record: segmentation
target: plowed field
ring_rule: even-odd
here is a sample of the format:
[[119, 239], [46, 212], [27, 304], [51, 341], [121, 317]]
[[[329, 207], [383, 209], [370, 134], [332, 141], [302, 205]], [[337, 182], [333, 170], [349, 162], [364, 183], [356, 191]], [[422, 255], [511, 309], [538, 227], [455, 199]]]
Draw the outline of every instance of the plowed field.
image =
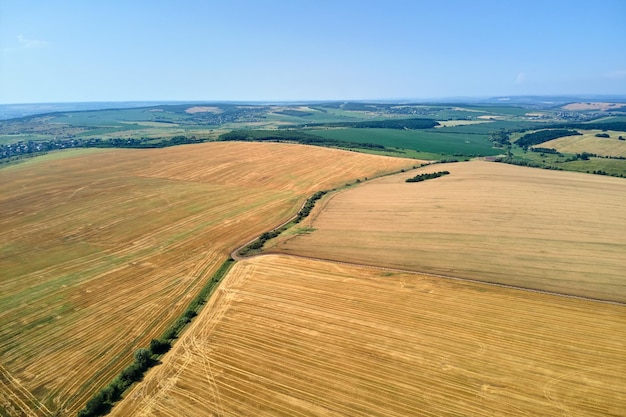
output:
[[619, 306], [473, 283], [268, 254], [237, 263], [204, 310], [163, 361], [113, 409], [112, 416], [328, 416], [351, 415], [371, 416], [514, 415], [543, 416], [622, 416], [626, 414], [626, 308]]
[[[322, 211], [305, 222], [309, 233], [295, 236], [275, 246], [274, 251], [362, 264], [377, 265], [479, 280], [600, 299], [626, 302], [626, 183], [624, 179], [568, 172], [551, 171], [478, 161], [463, 163], [429, 166], [418, 170], [379, 179], [335, 195], [321, 202]], [[451, 175], [416, 183], [406, 183], [405, 179], [421, 173], [445, 170]]]
[[226, 258], [230, 250], [287, 219], [311, 193], [360, 178], [411, 166], [411, 161], [299, 145], [246, 143], [212, 143], [151, 150], [108, 150], [52, 154], [0, 170], [0, 416], [75, 414], [88, 399], [132, 360], [132, 352], [156, 337], [179, 315], [206, 280]]

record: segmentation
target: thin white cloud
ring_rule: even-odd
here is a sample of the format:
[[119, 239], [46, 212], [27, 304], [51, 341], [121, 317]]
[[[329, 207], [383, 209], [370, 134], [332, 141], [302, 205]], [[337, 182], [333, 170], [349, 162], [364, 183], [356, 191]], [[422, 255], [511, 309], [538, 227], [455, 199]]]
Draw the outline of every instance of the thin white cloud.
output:
[[605, 77], [609, 78], [618, 79], [626, 79], [626, 70], [616, 70], [605, 74]]
[[22, 35], [21, 34], [17, 36], [18, 41], [20, 44], [22, 48], [30, 49], [35, 48], [39, 48], [44, 47], [48, 45], [48, 42], [40, 40], [32, 39], [27, 39]]
[[0, 49], [0, 53], [12, 53], [16, 51], [27, 49], [34, 49], [47, 47], [50, 44], [46, 41], [34, 39], [27, 39], [21, 34], [16, 37], [17, 41], [17, 46], [8, 47]]
[[523, 84], [526, 79], [526, 73], [523, 72], [519, 72], [516, 77], [515, 82], [517, 84]]

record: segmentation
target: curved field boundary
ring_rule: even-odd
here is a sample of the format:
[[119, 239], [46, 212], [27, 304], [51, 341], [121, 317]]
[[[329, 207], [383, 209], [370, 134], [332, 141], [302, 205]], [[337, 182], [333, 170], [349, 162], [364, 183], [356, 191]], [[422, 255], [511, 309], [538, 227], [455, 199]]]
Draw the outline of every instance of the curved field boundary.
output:
[[[241, 251], [248, 246], [259, 239], [262, 235], [262, 234], [243, 244], [243, 245], [239, 246], [230, 253], [230, 257], [235, 261], [237, 261], [254, 256], [258, 256], [259, 254], [255, 255], [245, 256], [240, 255], [240, 251]], [[274, 232], [282, 228], [292, 222], [297, 218], [298, 214], [304, 207], [309, 200], [310, 199], [306, 199], [295, 214], [287, 220], [270, 230], [269, 234], [270, 233]]]
[[[298, 210], [294, 215], [284, 222], [280, 224], [266, 233], [272, 233], [280, 231], [291, 223], [295, 221], [300, 215], [305, 206], [311, 201], [313, 197], [310, 197], [304, 201]], [[239, 253], [253, 243], [260, 240], [264, 233], [249, 241], [233, 250], [230, 255], [232, 259], [236, 261], [251, 257], [256, 255], [246, 256]], [[324, 194], [336, 191], [337, 190], [329, 190], [327, 191], [323, 191]], [[315, 195], [316, 193], [312, 194]]]
[[622, 208], [626, 203], [623, 180], [581, 174], [535, 170], [476, 161], [450, 166], [451, 175], [432, 183], [406, 184], [402, 175], [367, 184], [324, 200], [325, 207], [303, 223], [303, 233], [286, 234], [268, 246], [266, 253], [283, 253], [386, 267], [430, 274], [463, 278], [598, 300], [626, 302], [623, 250], [626, 246], [626, 236], [622, 232], [626, 216]]
[[[366, 179], [362, 181], [360, 180], [353, 184], [346, 184], [345, 186], [329, 190], [323, 190], [323, 196], [313, 201], [313, 205], [311, 209], [315, 207], [316, 201], [322, 198], [326, 195], [332, 195], [345, 190], [352, 186], [379, 178], [406, 172], [409, 170], [402, 169], [401, 171], [388, 173], [375, 176]], [[287, 226], [298, 218], [304, 208], [313, 198], [317, 192], [316, 192], [304, 201], [294, 215], [284, 222], [273, 228], [267, 233], [274, 233]], [[231, 258], [236, 261], [255, 256], [260, 255], [260, 253], [252, 255], [241, 255], [240, 252], [248, 246], [260, 239], [261, 235], [259, 235], [233, 250], [230, 254]], [[423, 163], [419, 166], [414, 166], [413, 169], [418, 169], [416, 168], [432, 164], [432, 162], [426, 162], [428, 163]], [[301, 217], [306, 218], [309, 214]]]
[[[0, 362], [18, 382], [51, 411], [70, 415], [75, 413], [132, 360], [133, 352], [163, 332], [184, 310], [205, 281], [228, 256], [230, 249], [284, 220], [313, 191], [337, 187], [360, 178], [409, 168], [415, 161], [353, 153], [308, 146], [268, 143], [214, 143], [150, 150], [126, 150], [57, 154], [3, 168], [0, 189], [0, 271]], [[0, 410], [16, 388], [0, 392]], [[17, 410], [3, 415], [25, 415]]]
[[[335, 260], [329, 258], [300, 255], [292, 253], [276, 252], [269, 250], [259, 253], [247, 256], [242, 256], [239, 252], [244, 248], [258, 239], [261, 235], [238, 247], [230, 253], [231, 258], [237, 261], [264, 255], [277, 254], [299, 258], [331, 262], [343, 265], [362, 267], [386, 271], [395, 272], [409, 273], [473, 283], [481, 283], [494, 286], [556, 296], [589, 301], [599, 302], [608, 304], [626, 306], [626, 302], [617, 301], [551, 291], [537, 289], [521, 286], [499, 283], [491, 281], [468, 278], [443, 274], [439, 274], [416, 270], [387, 267], [369, 264], [347, 262], [343, 261]], [[302, 203], [299, 211], [289, 219], [271, 230], [273, 232], [287, 225], [295, 219], [300, 211], [308, 201], [308, 199]], [[346, 191], [347, 188], [328, 190], [326, 198], [331, 198], [335, 195], [340, 192]]]
[[[298, 258], [330, 262], [342, 265], [362, 267], [384, 271], [417, 274], [459, 281], [475, 283], [480, 283], [503, 288], [513, 289], [556, 296], [589, 301], [599, 302], [608, 304], [626, 306], [626, 302], [622, 302], [582, 296], [536, 289], [526, 287], [468, 278], [406, 269], [395, 268], [359, 263], [354, 263], [335, 260], [328, 258], [300, 255], [289, 253], [268, 251], [247, 256], [241, 256], [238, 252], [259, 238], [257, 237], [238, 247], [231, 252], [231, 258], [236, 261], [262, 256], [277, 254]], [[270, 231], [274, 231], [288, 224], [296, 218], [297, 214], [291, 218]], [[302, 206], [306, 203], [306, 200]]]

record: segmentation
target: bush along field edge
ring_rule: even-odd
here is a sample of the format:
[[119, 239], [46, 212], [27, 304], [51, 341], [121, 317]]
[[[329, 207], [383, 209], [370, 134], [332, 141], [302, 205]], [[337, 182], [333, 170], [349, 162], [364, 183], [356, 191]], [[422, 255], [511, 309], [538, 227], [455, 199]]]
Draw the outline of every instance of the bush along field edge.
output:
[[[264, 247], [266, 242], [277, 237], [292, 227], [300, 223], [304, 218], [308, 217], [318, 200], [330, 193], [356, 185], [375, 178], [366, 177], [362, 180], [357, 178], [353, 183], [346, 183], [343, 187], [318, 191], [306, 200], [296, 215], [286, 222], [279, 226], [269, 231], [262, 234], [257, 238], [240, 248], [234, 251], [231, 257], [236, 259], [242, 257], [248, 257], [260, 254]], [[426, 179], [436, 178], [450, 173], [447, 171], [441, 171], [433, 174], [421, 174], [405, 182], [415, 182], [424, 180], [422, 179], [414, 179], [419, 177]], [[430, 165], [442, 163], [451, 163], [458, 162], [458, 159], [441, 159], [443, 160], [414, 165], [411, 169], [415, 169]], [[379, 177], [398, 174], [407, 171], [402, 168], [400, 171], [379, 175]]]
[[157, 339], [152, 339], [148, 348], [137, 349], [134, 354], [134, 361], [120, 372], [109, 384], [94, 394], [82, 410], [78, 413], [78, 417], [93, 417], [106, 415], [117, 401], [121, 400], [123, 393], [135, 383], [141, 381], [145, 373], [152, 367], [160, 363], [159, 359], [171, 348], [176, 339], [180, 337], [183, 331], [207, 302], [217, 286], [234, 264], [235, 260], [229, 257], [219, 268], [191, 302], [178, 319]]
[[263, 248], [266, 242], [276, 237], [294, 225], [299, 223], [310, 214], [311, 210], [315, 207], [316, 202], [328, 193], [336, 190], [324, 190], [315, 192], [312, 196], [307, 199], [296, 215], [285, 223], [278, 227], [262, 234], [256, 239], [239, 249], [235, 251], [236, 257], [244, 257], [251, 256], [260, 252]]

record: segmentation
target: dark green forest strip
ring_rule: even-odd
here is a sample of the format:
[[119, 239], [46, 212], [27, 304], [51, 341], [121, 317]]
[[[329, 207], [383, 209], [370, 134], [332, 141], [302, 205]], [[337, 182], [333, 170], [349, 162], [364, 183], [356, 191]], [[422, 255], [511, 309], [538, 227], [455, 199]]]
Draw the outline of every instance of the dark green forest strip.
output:
[[573, 130], [561, 129], [552, 129], [550, 130], [542, 130], [535, 132], [526, 134], [519, 138], [515, 143], [519, 146], [523, 148], [527, 148], [530, 146], [536, 145], [558, 138], [567, 136], [582, 135], [577, 131]]
[[198, 313], [235, 261], [229, 257], [213, 275], [181, 315], [163, 334], [160, 338], [151, 340], [149, 349], [141, 348], [135, 351], [133, 363], [125, 368], [106, 386], [99, 391], [89, 400], [84, 408], [78, 413], [78, 417], [90, 417], [103, 416], [109, 413], [114, 404], [121, 399], [123, 393], [135, 383], [142, 380], [145, 373], [148, 369], [158, 364], [160, 356], [169, 350], [174, 340], [180, 336], [184, 328]]
[[292, 130], [236, 130], [231, 132], [220, 135], [218, 140], [225, 141], [285, 141], [308, 145], [312, 145], [330, 147], [367, 149], [393, 151], [381, 145], [370, 143], [358, 143], [325, 138], [307, 133], [302, 131]]

